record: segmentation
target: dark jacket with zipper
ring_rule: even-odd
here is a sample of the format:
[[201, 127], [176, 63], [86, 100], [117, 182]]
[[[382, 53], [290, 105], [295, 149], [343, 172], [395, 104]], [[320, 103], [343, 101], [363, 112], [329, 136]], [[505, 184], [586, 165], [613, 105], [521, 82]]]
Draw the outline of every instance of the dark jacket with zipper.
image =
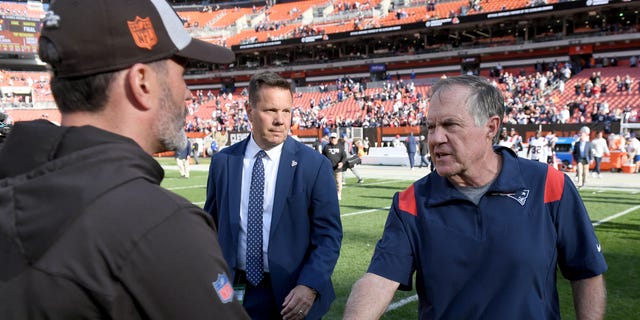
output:
[[230, 301], [225, 280], [228, 272], [216, 239], [217, 235], [210, 219], [202, 210], [179, 196], [159, 186], [165, 171], [131, 139], [92, 127], [58, 127], [46, 121], [18, 122], [0, 150], [0, 319], [162, 319], [247, 318], [237, 301]]

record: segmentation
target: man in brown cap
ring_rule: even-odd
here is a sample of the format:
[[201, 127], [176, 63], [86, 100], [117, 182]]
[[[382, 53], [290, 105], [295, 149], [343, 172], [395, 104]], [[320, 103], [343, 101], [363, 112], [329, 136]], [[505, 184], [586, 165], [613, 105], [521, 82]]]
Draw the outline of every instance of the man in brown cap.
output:
[[246, 319], [247, 315], [234, 297], [233, 290], [212, 222], [208, 215], [188, 201], [160, 187], [164, 173], [151, 154], [184, 147], [187, 141], [183, 129], [186, 112], [185, 100], [191, 96], [183, 79], [186, 61], [197, 60], [212, 63], [231, 63], [235, 57], [230, 50], [191, 38], [173, 9], [163, 0], [105, 0], [83, 1], [59, 0], [53, 2], [42, 24], [39, 53], [41, 59], [52, 67], [51, 89], [62, 116], [60, 127], [43, 120], [17, 123], [0, 153], [0, 279], [0, 319], [77, 319], [84, 318], [135, 319]]

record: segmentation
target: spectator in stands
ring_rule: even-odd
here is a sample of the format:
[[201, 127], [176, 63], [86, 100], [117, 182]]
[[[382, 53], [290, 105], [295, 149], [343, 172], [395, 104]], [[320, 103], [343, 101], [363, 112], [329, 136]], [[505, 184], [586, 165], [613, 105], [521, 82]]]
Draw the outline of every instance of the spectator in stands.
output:
[[[201, 60], [211, 63], [231, 63], [235, 56], [230, 50], [191, 38], [169, 3], [162, 1], [95, 0], [91, 1], [53, 1], [43, 23], [39, 43], [39, 57], [50, 65], [52, 72], [51, 88], [62, 117], [62, 127], [43, 120], [17, 123], [0, 154], [0, 178], [3, 215], [22, 217], [19, 225], [2, 218], [0, 229], [13, 231], [0, 237], [1, 285], [0, 319], [56, 318], [61, 319], [103, 318], [116, 319], [210, 319], [212, 315], [226, 319], [248, 319], [247, 315], [234, 297], [225, 262], [210, 218], [197, 206], [160, 186], [164, 173], [152, 154], [184, 147], [187, 139], [183, 129], [186, 110], [185, 102], [191, 95], [182, 76], [188, 60]], [[11, 199], [31, 199], [17, 205]], [[148, 30], [156, 30], [152, 38]]]
[[[434, 86], [427, 122], [429, 146], [437, 171], [415, 182], [405, 190], [394, 195], [382, 238], [377, 244], [367, 272], [354, 285], [345, 308], [344, 319], [378, 319], [383, 315], [396, 290], [411, 290], [415, 278], [418, 297], [418, 319], [465, 319], [470, 317], [484, 319], [533, 319], [560, 318], [560, 312], [555, 275], [558, 267], [571, 282], [577, 319], [602, 319], [605, 313], [606, 293], [602, 275], [607, 266], [588, 214], [575, 187], [564, 174], [546, 165], [519, 158], [510, 149], [492, 146], [504, 116], [504, 102], [500, 92], [479, 77], [460, 76], [438, 81]], [[469, 212], [481, 212], [482, 220], [476, 215]]]
[[624, 89], [625, 89], [627, 93], [631, 93], [631, 89], [632, 87], [633, 81], [630, 75], [628, 73], [625, 77], [624, 82]]
[[620, 75], [616, 75], [615, 80], [614, 80], [616, 84], [617, 90], [618, 92], [622, 92], [624, 88], [624, 82], [621, 77]]

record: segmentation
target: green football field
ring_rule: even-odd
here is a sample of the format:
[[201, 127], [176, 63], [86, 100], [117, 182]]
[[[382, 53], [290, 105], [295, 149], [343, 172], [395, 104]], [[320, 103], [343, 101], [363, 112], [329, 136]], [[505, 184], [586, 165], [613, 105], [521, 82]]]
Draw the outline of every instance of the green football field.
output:
[[[605, 276], [608, 292], [607, 319], [640, 319], [640, 188], [636, 191], [615, 191], [583, 188], [581, 193], [606, 257], [609, 269]], [[405, 189], [412, 182], [392, 179], [367, 179], [364, 184], [359, 185], [354, 178], [348, 178], [341, 203], [341, 211], [344, 235], [340, 257], [334, 272], [333, 279], [337, 297], [325, 319], [341, 319], [345, 304], [352, 285], [366, 270], [376, 243], [382, 232], [391, 200], [394, 193]], [[189, 199], [198, 206], [204, 206], [206, 188], [207, 172], [201, 171], [191, 171], [191, 179], [180, 179], [177, 170], [167, 170], [162, 186]], [[414, 292], [406, 292], [398, 291], [383, 319], [417, 319], [417, 297]], [[575, 319], [569, 283], [558, 274], [559, 283], [558, 287], [561, 303], [563, 319]], [[174, 159], [159, 159], [161, 164], [175, 165]]]

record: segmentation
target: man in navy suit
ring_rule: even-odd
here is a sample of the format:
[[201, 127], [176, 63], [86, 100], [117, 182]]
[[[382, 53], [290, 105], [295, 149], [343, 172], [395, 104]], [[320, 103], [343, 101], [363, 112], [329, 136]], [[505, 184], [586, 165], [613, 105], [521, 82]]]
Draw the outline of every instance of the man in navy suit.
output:
[[[260, 72], [253, 76], [249, 84], [249, 102], [246, 107], [251, 126], [251, 136], [223, 150], [213, 156], [210, 167], [205, 208], [212, 216], [218, 229], [219, 240], [224, 256], [232, 271], [237, 296], [242, 298], [244, 307], [253, 319], [320, 319], [328, 310], [335, 297], [331, 277], [340, 252], [342, 232], [336, 186], [334, 182], [331, 165], [326, 158], [313, 149], [289, 137], [293, 99], [290, 83], [273, 72]], [[261, 200], [262, 235], [256, 236], [255, 218], [256, 204], [253, 169], [259, 161], [263, 162], [258, 166], [263, 173], [264, 195]], [[255, 247], [255, 240], [262, 239], [261, 275], [256, 281], [253, 275], [258, 254], [250, 254], [250, 247]]]
[[578, 141], [575, 142], [572, 153], [574, 161], [576, 161], [577, 169], [577, 174], [578, 178], [577, 185], [580, 188], [584, 186], [587, 177], [589, 172], [589, 166], [590, 162], [594, 159], [593, 154], [591, 141], [590, 143], [589, 139], [590, 129], [584, 125], [580, 130], [580, 135]]

